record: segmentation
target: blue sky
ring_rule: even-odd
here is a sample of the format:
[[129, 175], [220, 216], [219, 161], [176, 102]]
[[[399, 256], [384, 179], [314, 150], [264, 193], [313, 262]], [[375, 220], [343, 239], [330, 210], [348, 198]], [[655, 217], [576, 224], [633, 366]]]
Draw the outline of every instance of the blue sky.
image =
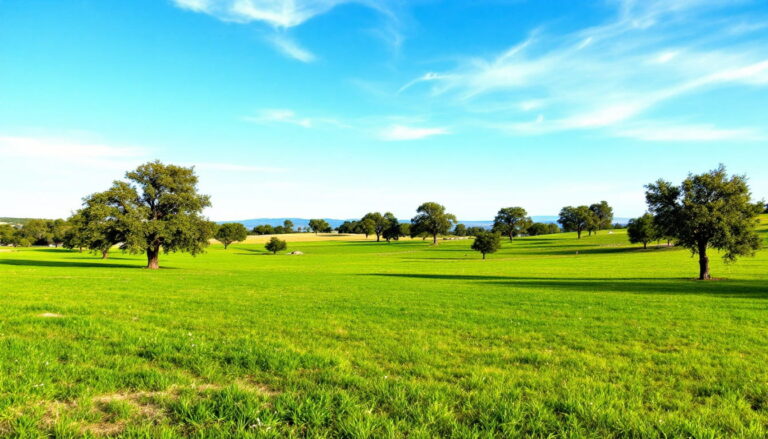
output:
[[644, 212], [643, 185], [660, 177], [679, 182], [689, 171], [702, 172], [724, 163], [731, 172], [748, 174], [755, 199], [768, 197], [768, 3], [756, 0], [455, 1], [299, 0], [0, 0], [0, 216], [67, 216], [87, 193], [104, 189], [127, 170], [151, 158], [197, 167], [202, 191], [213, 196], [213, 206], [206, 214], [217, 220], [291, 216], [350, 218], [378, 209], [409, 219], [420, 202], [438, 200], [463, 219], [490, 219], [500, 207], [521, 205], [534, 215], [556, 214], [562, 206], [608, 200], [621, 217]]

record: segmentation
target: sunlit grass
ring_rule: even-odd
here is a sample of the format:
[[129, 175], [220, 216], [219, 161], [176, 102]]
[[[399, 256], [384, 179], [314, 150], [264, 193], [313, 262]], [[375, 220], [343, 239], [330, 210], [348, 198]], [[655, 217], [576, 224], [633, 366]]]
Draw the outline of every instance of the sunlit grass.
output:
[[768, 251], [730, 266], [714, 260], [712, 274], [724, 281], [694, 282], [698, 267], [688, 251], [660, 246], [645, 250], [627, 244], [623, 231], [578, 239], [572, 233], [505, 241], [502, 250], [485, 260], [469, 249], [470, 241], [443, 241], [436, 248], [421, 240], [381, 243], [336, 237], [299, 243], [292, 239], [288, 250], [302, 250], [304, 256], [268, 255], [260, 242], [212, 247], [202, 256], [163, 255], [159, 272], [143, 270], [144, 258], [115, 252], [109, 261], [87, 253], [35, 248], [0, 253], [0, 435], [21, 437], [122, 435], [128, 437], [489, 437], [530, 436], [598, 437], [725, 436], [765, 437], [768, 433]]

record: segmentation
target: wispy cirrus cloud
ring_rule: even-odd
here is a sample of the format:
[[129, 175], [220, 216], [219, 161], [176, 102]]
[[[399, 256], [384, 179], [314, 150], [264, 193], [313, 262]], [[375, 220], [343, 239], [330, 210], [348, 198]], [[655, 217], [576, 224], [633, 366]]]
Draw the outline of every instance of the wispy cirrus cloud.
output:
[[263, 22], [275, 27], [288, 28], [300, 25], [313, 17], [327, 12], [340, 4], [349, 3], [354, 0], [173, 0], [174, 4], [181, 8], [211, 15], [221, 20], [242, 23]]
[[[464, 57], [452, 70], [430, 71], [404, 84], [397, 93], [417, 93], [426, 86], [433, 98], [442, 99], [470, 112], [481, 111], [494, 120], [493, 125], [509, 132], [524, 134], [541, 134], [569, 130], [603, 130], [610, 134], [624, 128], [622, 132], [638, 134], [630, 125], [667, 103], [727, 86], [762, 87], [768, 85], [768, 35], [758, 32], [765, 27], [750, 25], [748, 16], [739, 24], [743, 32], [753, 32], [746, 37], [728, 32], [734, 23], [716, 19], [711, 13], [740, 2], [733, 0], [623, 0], [612, 2], [616, 9], [615, 17], [611, 22], [565, 34], [552, 34], [544, 28], [534, 30], [527, 39], [492, 57]], [[666, 135], [638, 135], [633, 137], [649, 141], [695, 139], [694, 134], [682, 135], [691, 128], [701, 129], [700, 138], [752, 139], [757, 130], [746, 128], [720, 128], [704, 123], [666, 129]]]
[[339, 6], [352, 3], [364, 5], [380, 13], [385, 19], [385, 25], [375, 33], [396, 46], [400, 45], [403, 39], [396, 15], [391, 8], [394, 2], [382, 0], [172, 0], [177, 7], [194, 12], [206, 14], [223, 21], [245, 24], [252, 23], [261, 23], [269, 26], [273, 31], [265, 40], [287, 57], [303, 62], [314, 62], [318, 57], [308, 49], [304, 48], [288, 34], [289, 30], [303, 24], [314, 17], [324, 14]]
[[295, 111], [288, 109], [261, 109], [256, 115], [243, 117], [243, 120], [250, 122], [265, 124], [273, 123], [294, 125], [306, 128], [314, 128], [322, 126], [332, 126], [340, 128], [351, 128], [351, 126], [335, 118], [323, 117], [313, 117], [299, 116]]
[[280, 34], [275, 34], [267, 40], [279, 51], [288, 57], [306, 63], [314, 62], [317, 58], [313, 53], [298, 45], [293, 39], [286, 35]]
[[379, 138], [386, 141], [402, 141], [417, 140], [439, 135], [445, 135], [450, 133], [448, 129], [441, 127], [420, 127], [401, 125], [397, 124], [388, 127], [380, 131]]
[[662, 123], [642, 122], [623, 127], [614, 131], [613, 136], [648, 141], [697, 142], [707, 142], [732, 140], [743, 141], [759, 141], [766, 140], [766, 135], [757, 129], [724, 129], [711, 125], [697, 125]]
[[71, 161], [78, 161], [86, 159], [95, 160], [122, 159], [142, 157], [147, 154], [147, 150], [139, 147], [114, 146], [101, 143], [88, 142], [66, 139], [47, 138], [16, 136], [0, 136], [0, 153], [5, 157], [45, 159]]

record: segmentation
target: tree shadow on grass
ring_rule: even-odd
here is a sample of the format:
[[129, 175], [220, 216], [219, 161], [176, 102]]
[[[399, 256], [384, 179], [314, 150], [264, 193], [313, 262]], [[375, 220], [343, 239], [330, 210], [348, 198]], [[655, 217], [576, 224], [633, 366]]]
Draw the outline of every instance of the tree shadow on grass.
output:
[[574, 278], [498, 276], [482, 275], [418, 274], [386, 273], [370, 273], [365, 276], [397, 277], [406, 278], [476, 282], [536, 290], [558, 290], [588, 293], [601, 292], [672, 295], [705, 295], [734, 298], [761, 299], [768, 299], [768, 280], [739, 280], [697, 281], [692, 278], [643, 278], [639, 277], [595, 278], [578, 277]]
[[[49, 267], [72, 268], [120, 268], [141, 269], [145, 268], [145, 265], [137, 263], [138, 264], [115, 264], [107, 262], [102, 263], [92, 262], [47, 261], [43, 260], [12, 259], [0, 258], [0, 265], [23, 266]], [[161, 266], [161, 269], [177, 269], [174, 267]]]
[[[251, 256], [256, 256], [260, 255], [271, 254], [271, 253], [264, 249], [248, 248], [242, 247], [230, 248], [232, 250], [232, 254], [238, 255]], [[248, 253], [242, 253], [246, 251]], [[238, 250], [236, 251], [233, 250]]]

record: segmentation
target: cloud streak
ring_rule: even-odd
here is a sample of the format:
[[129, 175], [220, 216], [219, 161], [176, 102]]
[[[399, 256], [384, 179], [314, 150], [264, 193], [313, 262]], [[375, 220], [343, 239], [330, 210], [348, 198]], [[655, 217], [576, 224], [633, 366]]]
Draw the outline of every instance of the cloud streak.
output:
[[[464, 110], [488, 112], [487, 108], [499, 108], [489, 117], [494, 119], [493, 125], [510, 133], [541, 134], [570, 130], [596, 129], [613, 131], [672, 101], [726, 86], [761, 87], [768, 85], [768, 37], [751, 34], [749, 38], [729, 36], [727, 32], [731, 24], [711, 18], [705, 13], [731, 5], [735, 1], [717, 0], [624, 0], [612, 2], [618, 10], [615, 19], [607, 23], [563, 35], [552, 34], [537, 29], [525, 40], [492, 57], [464, 57], [452, 70], [428, 72], [404, 84], [397, 93], [418, 93], [426, 88], [434, 99], [442, 99]], [[705, 124], [685, 127], [702, 129], [701, 138], [747, 138], [748, 128], [724, 129]], [[650, 141], [695, 138], [668, 131], [666, 136], [632, 136]]]
[[172, 0], [176, 7], [193, 12], [206, 14], [222, 21], [244, 24], [253, 23], [262, 23], [272, 28], [273, 33], [266, 38], [267, 42], [285, 56], [306, 63], [314, 61], [317, 57], [290, 37], [287, 33], [291, 28], [297, 27], [317, 16], [324, 14], [341, 5], [354, 3], [363, 5], [380, 13], [385, 19], [385, 25], [376, 33], [397, 47], [402, 43], [403, 37], [399, 30], [399, 22], [390, 7], [392, 3], [382, 0]]
[[402, 141], [417, 140], [439, 135], [445, 135], [450, 133], [446, 128], [438, 127], [417, 127], [402, 125], [393, 125], [379, 132], [379, 139], [387, 141]]

